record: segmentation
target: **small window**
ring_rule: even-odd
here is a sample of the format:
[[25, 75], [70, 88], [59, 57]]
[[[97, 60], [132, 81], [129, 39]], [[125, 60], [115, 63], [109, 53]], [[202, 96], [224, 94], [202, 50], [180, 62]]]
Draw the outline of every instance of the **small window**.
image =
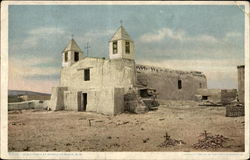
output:
[[113, 44], [113, 54], [117, 54], [118, 50], [117, 43], [117, 41], [114, 41]]
[[68, 60], [68, 52], [65, 52], [64, 57], [64, 61], [67, 62]]
[[89, 81], [90, 79], [90, 69], [84, 69], [84, 81]]
[[202, 83], [200, 83], [200, 88], [202, 88]]
[[182, 89], [182, 81], [180, 80], [178, 80], [178, 89]]
[[208, 96], [202, 96], [202, 99], [200, 100], [208, 100]]
[[130, 42], [126, 41], [125, 44], [125, 53], [129, 54], [130, 52]]
[[75, 62], [79, 61], [79, 52], [74, 52], [74, 60]]

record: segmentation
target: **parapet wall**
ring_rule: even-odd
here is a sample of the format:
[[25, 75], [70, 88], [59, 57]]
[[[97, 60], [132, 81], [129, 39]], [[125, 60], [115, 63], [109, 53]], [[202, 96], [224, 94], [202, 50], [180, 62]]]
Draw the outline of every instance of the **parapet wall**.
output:
[[205, 75], [200, 72], [194, 71], [186, 72], [188, 71], [182, 71], [174, 70], [158, 67], [149, 66], [145, 65], [138, 65], [137, 63], [136, 67], [137, 73], [137, 84], [140, 85], [156, 89], [159, 94], [158, 97], [159, 99], [174, 100], [194, 100], [197, 89], [202, 88], [207, 88], [207, 80]]

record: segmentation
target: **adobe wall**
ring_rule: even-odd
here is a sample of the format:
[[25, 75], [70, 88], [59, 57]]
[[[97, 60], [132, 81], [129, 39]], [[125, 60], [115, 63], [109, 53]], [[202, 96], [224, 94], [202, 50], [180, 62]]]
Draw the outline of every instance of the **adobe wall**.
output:
[[245, 80], [245, 66], [243, 65], [239, 66], [237, 66], [238, 72], [238, 98], [240, 103], [244, 103], [244, 94], [245, 96], [244, 92], [244, 90], [245, 84], [244, 86]]
[[228, 104], [233, 101], [236, 100], [237, 94], [237, 90], [235, 89], [225, 89], [221, 90], [221, 100], [222, 104]]
[[[136, 64], [137, 76], [137, 83], [140, 85], [145, 86], [156, 89], [159, 94], [158, 97], [159, 99], [174, 100], [194, 100], [197, 89], [202, 88], [207, 88], [207, 80], [205, 76], [205, 75], [200, 72], [192, 71], [194, 72], [189, 72], [173, 70], [157, 67]], [[181, 80], [182, 85], [182, 89], [178, 89], [178, 80]]]

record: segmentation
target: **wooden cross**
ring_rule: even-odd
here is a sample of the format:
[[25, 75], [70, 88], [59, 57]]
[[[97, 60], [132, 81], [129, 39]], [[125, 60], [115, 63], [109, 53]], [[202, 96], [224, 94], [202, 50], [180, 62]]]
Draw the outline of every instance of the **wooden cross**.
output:
[[87, 51], [87, 57], [88, 55], [89, 49], [92, 47], [89, 46], [89, 42], [88, 41], [86, 47], [84, 47]]

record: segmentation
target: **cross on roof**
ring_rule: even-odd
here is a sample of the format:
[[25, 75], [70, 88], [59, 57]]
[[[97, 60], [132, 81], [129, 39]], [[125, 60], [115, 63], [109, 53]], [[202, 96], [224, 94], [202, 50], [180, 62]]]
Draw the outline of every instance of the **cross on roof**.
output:
[[120, 22], [121, 26], [123, 26], [123, 21], [121, 19]]
[[71, 36], [72, 40], [74, 37], [73, 33]]
[[87, 42], [87, 45], [83, 48], [87, 50], [87, 57], [88, 55], [89, 49], [92, 47], [89, 46], [89, 42]]

